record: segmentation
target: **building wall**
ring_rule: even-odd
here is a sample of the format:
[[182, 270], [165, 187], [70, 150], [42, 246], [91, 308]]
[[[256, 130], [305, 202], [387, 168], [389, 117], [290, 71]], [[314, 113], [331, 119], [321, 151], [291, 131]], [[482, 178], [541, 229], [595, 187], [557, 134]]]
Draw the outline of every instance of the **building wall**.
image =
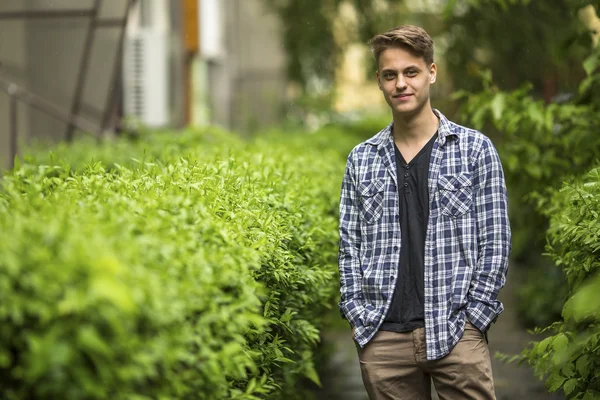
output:
[[[219, 12], [217, 16], [220, 22], [220, 32], [214, 33], [216, 41], [220, 42], [216, 51], [211, 44], [208, 56], [206, 38], [200, 48], [200, 54], [206, 65], [206, 85], [208, 92], [211, 122], [241, 132], [251, 131], [279, 123], [282, 118], [282, 108], [287, 82], [285, 74], [286, 65], [284, 50], [282, 44], [281, 23], [276, 16], [268, 12], [261, 0], [221, 0]], [[203, 21], [207, 18], [215, 18], [215, 15], [201, 16], [201, 37]], [[215, 4], [215, 0], [203, 0]]]
[[286, 63], [281, 31], [280, 20], [274, 15], [266, 10], [261, 0], [249, 1], [235, 0], [238, 12], [236, 24], [240, 30], [237, 42], [238, 48], [238, 73], [233, 83], [234, 90], [241, 89], [241, 95], [234, 96], [233, 109], [233, 124], [237, 129], [246, 130], [253, 130], [276, 124], [281, 121], [286, 85]]
[[178, 128], [184, 125], [186, 118], [185, 65], [185, 49], [183, 41], [183, 29], [184, 19], [182, 1], [160, 0], [139, 0], [131, 11], [125, 42], [125, 48], [123, 72], [125, 94], [124, 103], [124, 111], [127, 118], [153, 128], [171, 127]]
[[[222, 32], [223, 52], [219, 57], [202, 59], [203, 68], [197, 68], [196, 79], [203, 75], [205, 79], [196, 86], [195, 96], [207, 96], [212, 122], [241, 132], [262, 128], [280, 122], [287, 83], [285, 75], [285, 56], [283, 48], [280, 21], [264, 8], [262, 0], [215, 0], [221, 8], [220, 27]], [[59, 106], [66, 112], [71, 110], [89, 22], [88, 18], [45, 19], [0, 21], [0, 74]], [[90, 51], [89, 66], [82, 93], [80, 111], [84, 117], [99, 124], [102, 118], [101, 112], [111, 91], [110, 81], [119, 33], [119, 28], [101, 28], [96, 30], [94, 43]], [[169, 65], [171, 116], [172, 126], [180, 126], [184, 113], [181, 48], [179, 31], [182, 19], [178, 2], [162, 0], [139, 0], [139, 2], [165, 2], [168, 6], [168, 21], [173, 32]], [[67, 130], [66, 124], [26, 105], [19, 104], [19, 135], [21, 142], [32, 139], [59, 140], [64, 138]], [[0, 10], [89, 9], [95, 0], [12, 0], [0, 2]], [[0, 162], [7, 166], [9, 128], [7, 117], [0, 118]], [[102, 17], [120, 17], [126, 9], [126, 1], [103, 0]], [[0, 115], [8, 116], [8, 99], [0, 93]]]
[[[28, 20], [26, 39], [28, 87], [35, 93], [54, 102], [64, 110], [69, 111], [73, 108], [74, 96], [90, 22], [89, 18], [66, 18], [58, 21], [53, 19], [35, 20]], [[83, 116], [97, 123], [102, 120], [102, 113], [109, 94], [113, 89], [110, 81], [114, 65], [119, 34], [119, 28], [99, 28], [94, 33], [93, 45], [89, 50], [90, 56], [81, 97], [82, 104], [80, 109]], [[29, 136], [37, 138], [51, 138], [55, 140], [63, 138], [66, 132], [66, 124], [35, 110], [31, 110]], [[126, 2], [104, 1], [99, 17], [118, 17], [124, 15]], [[92, 6], [93, 0], [63, 0], [53, 5], [54, 8], [88, 8]], [[48, 0], [28, 0], [29, 9], [48, 7]]]
[[[89, 18], [44, 18], [38, 19], [0, 20], [0, 62], [3, 66], [0, 70], [2, 77], [18, 84], [69, 112], [72, 108], [78, 72], [81, 62], [89, 22]], [[83, 116], [97, 123], [103, 119], [101, 111], [105, 106], [107, 97], [112, 90], [110, 79], [113, 69], [120, 28], [98, 28], [95, 33], [94, 43], [90, 50], [90, 61], [81, 97], [82, 103], [80, 110]], [[66, 124], [20, 102], [19, 138], [22, 143], [33, 139], [58, 140], [64, 137], [66, 132]], [[93, 4], [93, 0], [14, 0], [7, 2], [0, 2], [0, 11], [9, 11], [75, 9], [89, 9]], [[104, 0], [100, 13], [101, 18], [118, 18], [124, 15], [126, 5], [125, 1]], [[9, 133], [8, 118], [0, 118], [0, 154], [2, 165], [8, 165], [8, 139]], [[0, 115], [8, 115], [8, 97], [0, 93]]]

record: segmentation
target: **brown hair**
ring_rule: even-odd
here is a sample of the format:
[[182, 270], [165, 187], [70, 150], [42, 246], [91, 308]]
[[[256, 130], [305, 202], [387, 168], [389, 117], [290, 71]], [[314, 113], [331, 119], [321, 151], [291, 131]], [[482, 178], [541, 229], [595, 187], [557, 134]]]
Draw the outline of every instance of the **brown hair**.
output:
[[425, 30], [417, 26], [409, 25], [402, 25], [391, 29], [383, 33], [375, 35], [368, 43], [375, 58], [376, 63], [378, 64], [381, 53], [388, 48], [395, 48], [400, 47], [408, 50], [418, 57], [423, 57], [428, 66], [433, 63], [434, 53], [433, 44], [433, 40]]

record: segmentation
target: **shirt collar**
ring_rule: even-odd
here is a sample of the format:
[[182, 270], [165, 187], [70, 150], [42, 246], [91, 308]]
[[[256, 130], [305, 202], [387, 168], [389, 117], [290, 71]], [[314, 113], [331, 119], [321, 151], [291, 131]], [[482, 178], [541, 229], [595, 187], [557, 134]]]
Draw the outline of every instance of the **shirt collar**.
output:
[[[439, 119], [438, 136], [437, 140], [439, 145], [442, 146], [445, 144], [448, 136], [459, 136], [459, 132], [447, 118], [437, 109], [433, 109], [433, 111]], [[377, 134], [371, 138], [366, 141], [366, 143], [377, 146], [384, 144], [391, 139], [392, 133], [393, 121]]]

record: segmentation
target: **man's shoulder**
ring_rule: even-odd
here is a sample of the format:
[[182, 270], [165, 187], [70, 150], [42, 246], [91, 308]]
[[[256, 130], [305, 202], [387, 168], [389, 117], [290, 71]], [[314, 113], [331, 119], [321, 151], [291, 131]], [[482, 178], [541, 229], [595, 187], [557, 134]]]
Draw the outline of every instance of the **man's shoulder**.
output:
[[369, 138], [361, 142], [354, 147], [350, 153], [349, 158], [353, 159], [362, 158], [368, 154], [377, 151], [378, 146], [384, 142], [385, 140], [389, 138], [390, 132], [391, 123], [384, 127], [378, 132]]
[[495, 148], [490, 138], [479, 130], [464, 126], [449, 120], [447, 120], [448, 130], [453, 134], [457, 135], [464, 146], [465, 145], [470, 151], [471, 155], [475, 157], [481, 151], [490, 147]]
[[487, 136], [480, 131], [457, 123], [452, 121], [448, 120], [448, 127], [451, 132], [461, 137], [467, 138], [468, 142], [486, 142], [490, 140]]
[[447, 121], [449, 131], [458, 136], [459, 140], [459, 145], [466, 153], [471, 163], [475, 164], [481, 161], [487, 162], [487, 155], [497, 155], [497, 151], [491, 139], [480, 131], [475, 129], [464, 126], [448, 120]]

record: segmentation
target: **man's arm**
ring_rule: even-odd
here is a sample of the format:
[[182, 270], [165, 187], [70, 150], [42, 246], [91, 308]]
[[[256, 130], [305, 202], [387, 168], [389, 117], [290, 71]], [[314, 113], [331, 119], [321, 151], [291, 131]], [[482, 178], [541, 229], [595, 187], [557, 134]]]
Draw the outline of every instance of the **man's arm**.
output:
[[508, 266], [508, 259], [511, 248], [511, 233], [508, 215], [508, 202], [505, 181], [499, 157], [496, 150], [490, 140], [486, 138], [475, 168], [475, 206], [478, 241], [478, 258], [477, 265], [472, 278], [468, 295], [467, 314], [468, 320], [484, 333], [503, 310], [503, 306], [497, 299], [498, 293], [505, 283]]
[[348, 159], [342, 184], [340, 200], [339, 227], [340, 238], [338, 260], [338, 264], [340, 276], [340, 289], [341, 295], [339, 306], [343, 317], [348, 320], [352, 327], [360, 326], [359, 318], [364, 308], [364, 301], [362, 293], [362, 276], [359, 258], [360, 242], [361, 238], [359, 214], [356, 191], [355, 172], [351, 154]]

